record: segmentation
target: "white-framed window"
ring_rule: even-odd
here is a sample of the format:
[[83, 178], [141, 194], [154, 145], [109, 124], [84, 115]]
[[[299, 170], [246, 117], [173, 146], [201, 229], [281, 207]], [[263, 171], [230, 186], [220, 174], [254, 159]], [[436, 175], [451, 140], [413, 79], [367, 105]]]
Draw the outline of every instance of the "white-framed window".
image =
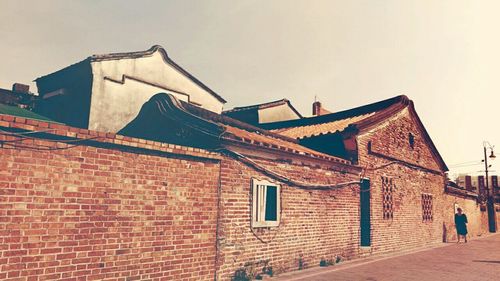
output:
[[264, 180], [252, 179], [252, 227], [275, 227], [279, 226], [280, 222], [281, 205], [280, 198], [280, 185]]

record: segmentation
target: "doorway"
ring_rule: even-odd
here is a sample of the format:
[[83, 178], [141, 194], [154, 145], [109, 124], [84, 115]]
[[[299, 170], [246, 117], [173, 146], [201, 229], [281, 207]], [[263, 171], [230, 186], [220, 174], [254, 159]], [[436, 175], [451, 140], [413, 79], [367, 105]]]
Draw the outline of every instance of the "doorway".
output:
[[367, 247], [371, 246], [371, 230], [370, 209], [370, 199], [371, 195], [370, 184], [370, 179], [363, 179], [361, 183], [360, 190], [360, 245], [363, 247]]

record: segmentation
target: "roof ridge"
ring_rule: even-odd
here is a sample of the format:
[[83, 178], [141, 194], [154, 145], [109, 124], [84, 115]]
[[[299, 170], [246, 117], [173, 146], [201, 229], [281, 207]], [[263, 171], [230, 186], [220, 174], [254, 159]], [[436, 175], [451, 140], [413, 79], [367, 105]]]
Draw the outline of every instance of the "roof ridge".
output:
[[245, 106], [235, 107], [232, 109], [226, 110], [222, 112], [224, 113], [228, 113], [238, 111], [246, 110], [256, 108], [260, 108], [264, 106], [268, 106], [276, 104], [278, 105], [280, 104], [289, 103], [289, 100], [285, 98], [282, 99], [269, 102], [262, 103], [251, 105]]
[[353, 108], [332, 113], [313, 117], [309, 117], [300, 119], [283, 121], [277, 122], [260, 124], [261, 127], [268, 130], [279, 129], [294, 127], [299, 127], [319, 124], [345, 119], [354, 116], [362, 115], [377, 111], [382, 109], [387, 108], [394, 104], [399, 103], [407, 105], [412, 101], [405, 95], [399, 95], [394, 97], [380, 101]]
[[157, 51], [161, 49], [167, 54], [166, 50], [161, 46], [159, 45], [153, 45], [153, 46], [146, 50], [141, 51], [123, 52], [112, 53], [98, 54], [94, 54], [88, 57], [90, 59], [93, 61], [98, 61], [110, 59], [110, 60], [122, 57], [137, 57], [146, 55], [150, 55]]

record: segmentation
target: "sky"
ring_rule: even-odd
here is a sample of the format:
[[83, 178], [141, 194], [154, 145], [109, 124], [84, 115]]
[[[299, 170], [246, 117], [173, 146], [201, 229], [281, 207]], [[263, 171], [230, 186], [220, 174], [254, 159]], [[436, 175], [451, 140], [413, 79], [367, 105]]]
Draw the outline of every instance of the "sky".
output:
[[[34, 79], [79, 61], [93, 54], [146, 50], [156, 44], [163, 46], [171, 58], [227, 100], [224, 109], [286, 98], [304, 115], [310, 115], [315, 96], [331, 111], [343, 110], [404, 94], [414, 101], [416, 110], [452, 173], [465, 172], [476, 174], [482, 170], [483, 140], [495, 145], [500, 155], [499, 96], [500, 36], [498, 36], [500, 1], [427, 0], [345, 1], [155, 1], [151, 0], [133, 1], [48, 1], [0, 0], [0, 88], [10, 88], [14, 82], [29, 83], [35, 92]], [[498, 157], [491, 169], [500, 168]]]

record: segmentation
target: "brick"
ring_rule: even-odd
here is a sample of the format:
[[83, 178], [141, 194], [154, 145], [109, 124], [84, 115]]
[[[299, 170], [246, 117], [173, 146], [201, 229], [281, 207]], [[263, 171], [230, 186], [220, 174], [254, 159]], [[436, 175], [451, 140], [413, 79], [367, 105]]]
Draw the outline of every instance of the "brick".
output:
[[[101, 133], [102, 137], [119, 139], [125, 145], [160, 147], [176, 155], [169, 156], [149, 154], [106, 144], [103, 148], [82, 145], [71, 149], [50, 151], [0, 150], [0, 165], [13, 168], [12, 173], [0, 175], [0, 216], [0, 224], [1, 250], [0, 264], [21, 268], [14, 270], [29, 280], [34, 275], [40, 280], [124, 280], [128, 278], [178, 280], [213, 280], [217, 241], [219, 246], [217, 269], [218, 280], [229, 280], [236, 270], [247, 265], [257, 268], [267, 261], [279, 271], [298, 270], [300, 260], [303, 267], [318, 266], [320, 259], [339, 254], [349, 259], [425, 246], [443, 240], [443, 223], [450, 239], [454, 239], [452, 203], [458, 202], [470, 218], [470, 231], [474, 236], [485, 232], [484, 226], [477, 222], [484, 221], [485, 216], [474, 201], [443, 194], [444, 179], [441, 175], [431, 174], [399, 165], [388, 166], [383, 169], [365, 173], [371, 179], [372, 247], [368, 253], [359, 248], [359, 188], [355, 186], [330, 191], [306, 190], [284, 184], [281, 189], [282, 219], [279, 228], [250, 229], [251, 195], [250, 182], [252, 178], [275, 180], [236, 160], [203, 150]], [[400, 159], [434, 169], [437, 165], [409, 116], [403, 116], [358, 138], [360, 167], [382, 165], [384, 161], [367, 153], [367, 144], [371, 140], [373, 149]], [[359, 174], [344, 174], [335, 163], [317, 165], [308, 162], [261, 158], [254, 161], [270, 170], [298, 181], [320, 184], [342, 183], [359, 179]], [[394, 195], [394, 217], [392, 221], [383, 220], [381, 175], [392, 178], [396, 181]], [[63, 135], [78, 132], [78, 137], [96, 136], [99, 132], [40, 122], [36, 124], [27, 120], [25, 125], [41, 128], [46, 124]], [[420, 197], [422, 192], [433, 194], [433, 221], [422, 223]], [[406, 146], [407, 131], [415, 132], [415, 150]], [[189, 158], [180, 154], [216, 158], [221, 162]], [[2, 114], [0, 122], [18, 122]], [[220, 210], [217, 209], [219, 182], [220, 186]], [[6, 279], [9, 272], [0, 274], [0, 279]], [[39, 140], [46, 146], [54, 143]], [[216, 241], [216, 229], [220, 237]]]

